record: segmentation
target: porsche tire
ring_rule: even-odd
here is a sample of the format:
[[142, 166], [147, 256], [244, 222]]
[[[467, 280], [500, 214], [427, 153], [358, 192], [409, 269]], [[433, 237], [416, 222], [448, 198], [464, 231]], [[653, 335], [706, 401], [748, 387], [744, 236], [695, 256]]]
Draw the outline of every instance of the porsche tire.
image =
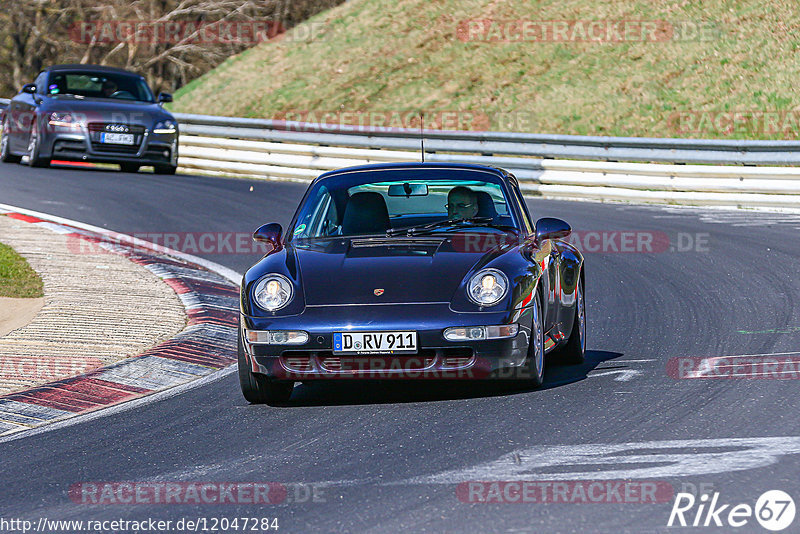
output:
[[243, 395], [247, 401], [253, 404], [281, 404], [287, 402], [291, 396], [294, 384], [292, 381], [281, 381], [271, 380], [264, 376], [257, 374], [251, 372], [248, 365], [241, 338], [241, 330], [238, 337], [238, 371], [240, 384]]
[[525, 378], [528, 383], [535, 388], [539, 387], [543, 384], [546, 358], [544, 352], [544, 329], [542, 305], [538, 290], [534, 292], [534, 302], [532, 308], [533, 317], [531, 327], [531, 333], [529, 338], [528, 353], [526, 363], [526, 374]]
[[576, 300], [575, 313], [572, 329], [567, 342], [562, 348], [558, 349], [554, 355], [560, 362], [573, 365], [582, 364], [585, 360], [585, 345], [586, 341], [585, 336], [586, 325], [585, 302], [583, 283], [582, 278], [579, 278], [578, 292]]

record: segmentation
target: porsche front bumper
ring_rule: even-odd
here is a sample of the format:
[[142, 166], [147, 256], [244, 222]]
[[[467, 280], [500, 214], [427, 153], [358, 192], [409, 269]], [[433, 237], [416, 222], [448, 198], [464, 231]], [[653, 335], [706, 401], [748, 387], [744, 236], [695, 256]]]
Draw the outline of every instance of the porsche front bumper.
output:
[[[300, 381], [337, 378], [402, 379], [451, 379], [514, 378], [525, 372], [531, 323], [531, 309], [499, 312], [461, 313], [452, 311], [447, 303], [419, 304], [327, 306], [307, 307], [300, 315], [270, 318], [241, 315], [242, 343], [251, 371], [277, 379], [288, 379]], [[404, 355], [333, 354], [333, 333], [343, 331], [367, 332], [412, 331], [417, 333], [417, 353]], [[450, 342], [443, 337], [446, 328], [512, 324], [519, 324], [519, 332], [514, 337]], [[263, 344], [249, 343], [246, 333], [252, 330], [302, 331], [308, 333], [308, 342], [297, 345]]]

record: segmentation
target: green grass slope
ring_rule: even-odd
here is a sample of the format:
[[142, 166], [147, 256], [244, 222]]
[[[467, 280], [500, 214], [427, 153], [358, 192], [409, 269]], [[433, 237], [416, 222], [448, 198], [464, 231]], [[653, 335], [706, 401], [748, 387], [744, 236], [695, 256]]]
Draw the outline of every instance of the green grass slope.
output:
[[[709, 0], [702, 2], [663, 0], [542, 0], [538, 2], [518, 0], [352, 0], [312, 18], [307, 24], [280, 38], [246, 51], [178, 91], [172, 111], [234, 116], [273, 118], [301, 113], [423, 111], [430, 117], [447, 110], [475, 114], [474, 129], [483, 129], [591, 135], [731, 138], [800, 138], [800, 102], [797, 89], [800, 64], [800, 11], [794, 1]], [[475, 19], [545, 21], [666, 21], [667, 27], [692, 28], [692, 23], [706, 29], [702, 39], [663, 34], [657, 40], [617, 42], [481, 42], [459, 39], [459, 23]], [[307, 40], [296, 32], [308, 34], [311, 27], [315, 36]]]
[[41, 279], [35, 271], [28, 265], [27, 261], [8, 246], [0, 243], [0, 297], [29, 298], [39, 297], [43, 296], [43, 288]]

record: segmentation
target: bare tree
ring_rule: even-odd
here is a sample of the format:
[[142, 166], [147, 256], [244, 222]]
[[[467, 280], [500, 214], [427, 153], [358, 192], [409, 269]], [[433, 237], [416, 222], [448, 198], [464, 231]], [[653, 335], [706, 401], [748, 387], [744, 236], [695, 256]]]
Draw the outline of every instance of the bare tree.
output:
[[[0, 69], [10, 75], [0, 76], [0, 95], [9, 96], [30, 80], [46, 65], [61, 63], [91, 63], [122, 67], [145, 75], [156, 91], [172, 91], [210, 70], [229, 57], [257, 43], [260, 38], [267, 39], [344, 0], [110, 0], [101, 5], [88, 0], [6, 0], [7, 6], [0, 14]], [[242, 28], [250, 31], [242, 35]]]

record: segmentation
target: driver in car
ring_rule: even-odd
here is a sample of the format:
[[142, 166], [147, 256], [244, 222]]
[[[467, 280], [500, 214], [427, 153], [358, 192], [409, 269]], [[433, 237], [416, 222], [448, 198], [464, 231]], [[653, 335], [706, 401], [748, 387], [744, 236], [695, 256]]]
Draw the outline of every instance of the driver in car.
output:
[[113, 94], [117, 91], [117, 86], [114, 81], [109, 80], [103, 81], [102, 90], [102, 96], [105, 98], [111, 98]]
[[478, 215], [478, 203], [476, 193], [467, 187], [463, 186], [457, 186], [450, 190], [448, 194], [448, 202], [446, 206], [448, 213], [448, 218], [451, 220], [472, 218]]

